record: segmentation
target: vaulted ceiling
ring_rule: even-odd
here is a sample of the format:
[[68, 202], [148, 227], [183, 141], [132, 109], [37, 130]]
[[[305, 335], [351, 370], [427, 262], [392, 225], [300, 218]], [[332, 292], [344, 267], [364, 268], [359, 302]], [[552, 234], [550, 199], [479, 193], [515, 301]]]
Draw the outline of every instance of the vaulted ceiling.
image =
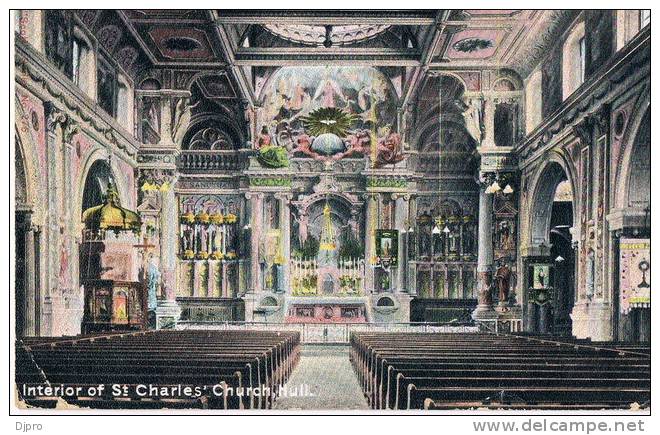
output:
[[529, 73], [534, 64], [575, 17], [578, 11], [548, 10], [381, 10], [375, 11], [345, 10], [122, 10], [119, 15], [154, 67], [226, 71], [243, 98], [255, 103], [261, 81], [279, 67], [295, 65], [365, 65], [378, 67], [399, 78], [399, 95], [403, 103], [411, 100], [429, 70], [470, 71], [505, 68], [513, 70], [523, 77]]

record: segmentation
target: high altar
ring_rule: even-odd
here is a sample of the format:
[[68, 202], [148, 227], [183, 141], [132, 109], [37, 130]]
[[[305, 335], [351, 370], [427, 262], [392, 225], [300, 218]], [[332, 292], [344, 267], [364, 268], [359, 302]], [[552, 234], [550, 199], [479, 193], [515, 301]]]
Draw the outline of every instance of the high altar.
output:
[[[473, 106], [484, 107], [480, 96], [471, 97], [452, 77], [432, 77], [420, 96], [415, 118], [410, 107], [396, 108], [396, 81], [377, 68], [366, 67], [289, 67], [276, 70], [261, 91], [261, 108], [243, 111], [245, 125], [219, 122], [213, 114], [223, 105], [209, 97], [208, 85], [201, 80], [192, 84], [191, 91], [139, 91], [144, 141], [153, 143], [143, 148], [140, 176], [143, 233], [154, 248], [163, 276], [157, 315], [160, 327], [174, 320], [286, 322], [297, 323], [447, 321], [467, 320], [477, 304], [477, 219], [479, 195], [474, 144], [484, 125], [474, 121]], [[497, 245], [498, 258], [515, 268], [513, 195], [499, 195], [503, 217], [497, 223], [511, 235]], [[452, 121], [441, 121], [437, 114], [439, 88], [444, 89], [443, 115]], [[159, 132], [151, 127], [155, 111], [161, 124], [179, 127]], [[517, 101], [513, 92], [505, 102]]]

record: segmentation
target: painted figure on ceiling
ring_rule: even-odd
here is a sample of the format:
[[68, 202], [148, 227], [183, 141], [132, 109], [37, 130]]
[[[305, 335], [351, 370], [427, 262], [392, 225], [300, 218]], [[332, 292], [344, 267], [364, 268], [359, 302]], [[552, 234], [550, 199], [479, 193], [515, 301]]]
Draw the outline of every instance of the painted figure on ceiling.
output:
[[320, 83], [314, 95], [313, 100], [319, 100], [321, 104], [321, 107], [337, 107], [342, 102], [346, 104], [347, 100], [337, 82], [329, 78], [327, 78]]

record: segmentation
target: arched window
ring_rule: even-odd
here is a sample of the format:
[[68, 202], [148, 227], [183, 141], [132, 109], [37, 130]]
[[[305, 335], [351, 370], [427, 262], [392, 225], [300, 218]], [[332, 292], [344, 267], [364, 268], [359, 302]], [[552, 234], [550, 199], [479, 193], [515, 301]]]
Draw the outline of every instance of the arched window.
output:
[[58, 69], [64, 73], [67, 77], [72, 78], [73, 68], [72, 56], [73, 46], [73, 23], [70, 11], [60, 10], [47, 10], [45, 14], [45, 54], [49, 61]]
[[117, 112], [117, 104], [118, 82], [116, 70], [106, 58], [99, 56], [97, 67], [97, 101], [100, 107], [114, 118]]
[[72, 80], [81, 90], [84, 93], [91, 98], [95, 98], [95, 64], [96, 66], [94, 51], [91, 49], [92, 45], [89, 41], [83, 34], [82, 30], [76, 27], [74, 31], [72, 54]]
[[585, 79], [585, 62], [586, 58], [585, 45], [585, 30], [584, 23], [580, 21], [573, 29], [566, 40], [563, 46], [562, 59], [562, 78], [563, 100], [567, 99], [574, 91], [578, 89]]
[[134, 114], [133, 95], [132, 88], [126, 79], [121, 74], [118, 81], [117, 102], [117, 120], [121, 126], [123, 126], [129, 133], [133, 128], [133, 118]]

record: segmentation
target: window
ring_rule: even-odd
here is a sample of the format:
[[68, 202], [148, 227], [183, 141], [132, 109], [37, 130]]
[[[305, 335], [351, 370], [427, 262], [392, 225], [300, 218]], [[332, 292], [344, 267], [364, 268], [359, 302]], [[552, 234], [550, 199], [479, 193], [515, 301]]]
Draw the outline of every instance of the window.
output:
[[118, 81], [117, 104], [117, 114], [116, 118], [119, 124], [129, 131], [131, 131], [133, 127], [133, 101], [131, 88], [122, 75], [120, 75]]
[[585, 27], [583, 21], [574, 27], [564, 43], [562, 53], [562, 94], [564, 100], [577, 90], [584, 81], [585, 77], [586, 56], [585, 43]]
[[650, 19], [651, 17], [650, 10], [617, 10], [616, 19], [616, 35], [617, 51], [622, 48], [645, 27], [650, 24]]
[[579, 55], [580, 65], [579, 69], [580, 83], [583, 83], [585, 79], [586, 63], [586, 48], [584, 35], [579, 41]]
[[66, 11], [55, 11], [49, 10], [45, 12], [46, 16], [45, 35], [45, 50], [46, 56], [52, 64], [70, 78], [73, 78], [73, 29], [71, 15]]
[[649, 24], [650, 24], [651, 15], [651, 11], [649, 10], [641, 10], [640, 13], [640, 30], [642, 29]]
[[542, 76], [542, 71], [538, 69], [530, 75], [525, 85], [525, 116], [526, 132], [529, 133], [541, 123], [543, 114]]
[[93, 92], [93, 79], [90, 83], [90, 74], [93, 70], [93, 57], [90, 45], [84, 38], [80, 29], [74, 26], [70, 14], [66, 11], [45, 11], [45, 50], [46, 56], [53, 65], [62, 72], [75, 84], [88, 95]]
[[100, 107], [106, 112], [114, 118], [117, 112], [117, 100], [118, 88], [117, 73], [107, 60], [100, 56], [99, 57], [97, 72], [97, 100]]
[[73, 44], [72, 71], [72, 80], [76, 85], [80, 86], [80, 70], [81, 64], [80, 66], [81, 60], [83, 47], [83, 43], [78, 39], [74, 37]]

